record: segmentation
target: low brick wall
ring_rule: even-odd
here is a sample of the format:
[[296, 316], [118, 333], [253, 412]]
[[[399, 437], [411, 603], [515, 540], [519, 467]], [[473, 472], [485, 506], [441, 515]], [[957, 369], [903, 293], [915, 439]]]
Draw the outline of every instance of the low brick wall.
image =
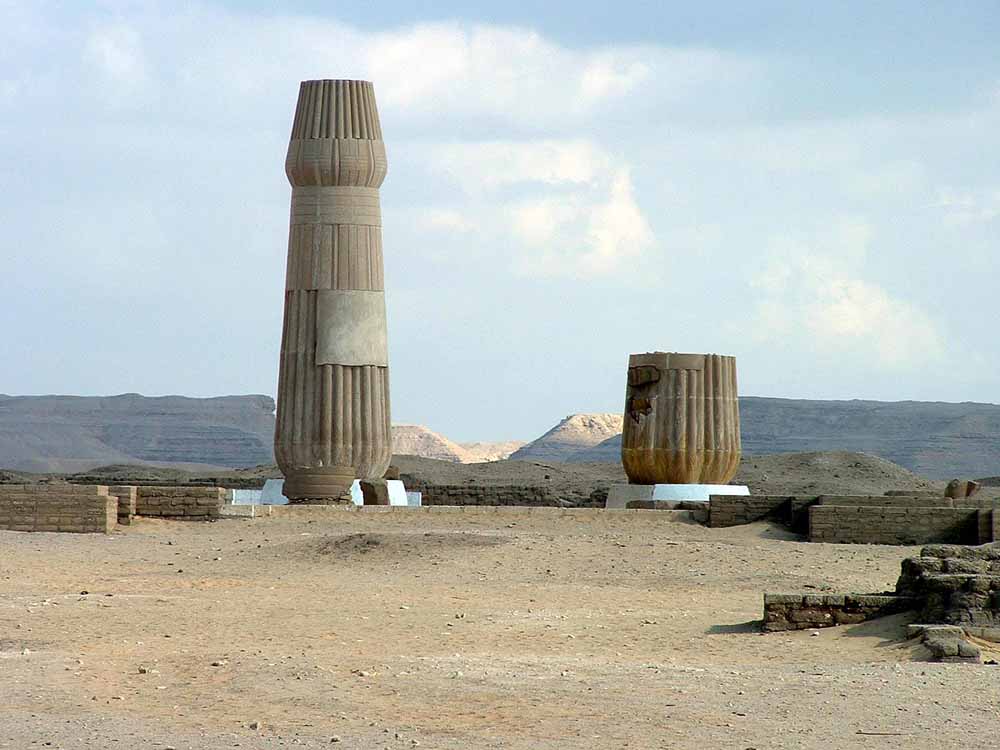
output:
[[509, 506], [561, 506], [558, 500], [550, 488], [537, 486], [503, 485], [482, 486], [478, 485], [436, 485], [414, 483], [406, 485], [408, 490], [422, 492], [422, 505], [432, 506], [437, 505]]
[[172, 487], [139, 486], [136, 493], [135, 508], [136, 515], [179, 519], [184, 520], [208, 520], [220, 517], [223, 504], [228, 498], [229, 490], [219, 487], [176, 486]]
[[908, 545], [937, 543], [978, 544], [980, 533], [980, 511], [976, 509], [935, 507], [852, 506], [831, 504], [816, 504], [809, 509], [809, 542]]
[[916, 608], [919, 604], [919, 600], [911, 597], [895, 595], [834, 594], [829, 595], [809, 594], [764, 594], [764, 610], [763, 631], [769, 632], [830, 627], [835, 625], [852, 624]]
[[798, 526], [804, 527], [806, 517], [803, 511], [816, 501], [817, 497], [749, 495], [751, 496], [711, 496], [709, 507], [709, 526], [719, 528], [746, 524], [764, 520], [778, 521], [794, 528]]
[[1000, 540], [1000, 498], [978, 497], [954, 499], [920, 493], [896, 494], [873, 496], [713, 496], [710, 501], [709, 522], [710, 527], [726, 527], [766, 520], [781, 522], [815, 542], [906, 545], [938, 543], [963, 544], [980, 544]]
[[940, 508], [988, 509], [998, 504], [996, 499], [989, 497], [978, 497], [955, 499], [943, 497], [929, 497], [923, 494], [913, 495], [897, 495], [856, 496], [840, 495], [822, 495], [818, 497], [818, 503], [824, 505], [894, 507], [917, 508], [923, 507]]
[[118, 506], [117, 515], [119, 524], [127, 525], [131, 523], [132, 518], [136, 512], [137, 487], [130, 485], [118, 485], [109, 487], [109, 494], [116, 496], [118, 499]]
[[110, 494], [107, 486], [83, 486], [52, 484], [32, 485], [0, 485], [0, 529], [19, 531], [67, 532], [84, 533], [110, 533], [117, 524], [117, 498]]

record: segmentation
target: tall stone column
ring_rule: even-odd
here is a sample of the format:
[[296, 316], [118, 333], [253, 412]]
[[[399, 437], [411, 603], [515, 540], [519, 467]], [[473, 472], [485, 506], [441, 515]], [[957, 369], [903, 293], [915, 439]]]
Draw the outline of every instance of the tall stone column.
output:
[[379, 188], [387, 172], [387, 160], [371, 82], [318, 79], [301, 83], [285, 168], [292, 189], [283, 328], [278, 387], [275, 456], [285, 478], [284, 492], [291, 502], [327, 502], [345, 497], [353, 480], [382, 477], [391, 459], [390, 407]]

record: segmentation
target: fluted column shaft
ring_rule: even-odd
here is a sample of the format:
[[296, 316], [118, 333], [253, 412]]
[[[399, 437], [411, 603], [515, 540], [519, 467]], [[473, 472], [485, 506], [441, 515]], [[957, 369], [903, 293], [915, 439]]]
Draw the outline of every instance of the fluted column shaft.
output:
[[321, 80], [301, 83], [285, 168], [292, 190], [283, 330], [280, 360], [275, 447], [276, 460], [285, 476], [285, 493], [292, 502], [327, 501], [344, 495], [354, 478], [382, 477], [391, 457], [389, 391], [379, 188], [387, 172], [387, 160], [371, 83], [360, 81]]
[[735, 358], [710, 354], [656, 353], [630, 355], [622, 443], [622, 463], [630, 482], [634, 484], [726, 484], [733, 478], [739, 466], [741, 445]]

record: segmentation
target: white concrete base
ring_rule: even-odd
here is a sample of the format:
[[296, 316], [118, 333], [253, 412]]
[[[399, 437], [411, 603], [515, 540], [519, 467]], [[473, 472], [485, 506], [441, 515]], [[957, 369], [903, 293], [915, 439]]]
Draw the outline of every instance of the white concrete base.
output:
[[284, 479], [267, 479], [262, 489], [257, 490], [247, 489], [238, 489], [232, 490], [232, 505], [283, 505], [289, 502], [283, 494]]
[[[390, 506], [397, 506], [406, 507], [411, 505], [408, 495], [401, 480], [386, 480]], [[353, 503], [358, 506], [363, 506], [363, 494], [361, 489], [359, 480], [355, 480], [352, 484], [351, 489], [351, 498]], [[416, 506], [420, 505], [419, 499], [417, 499]]]
[[608, 509], [625, 509], [630, 501], [655, 501], [668, 503], [695, 502], [707, 503], [712, 495], [746, 496], [750, 494], [748, 487], [740, 485], [682, 484], [662, 484], [650, 485], [617, 484], [610, 486], [605, 506]]
[[[234, 491], [233, 505], [288, 505], [288, 500], [283, 494], [284, 479], [267, 479], [262, 490], [240, 490]], [[401, 480], [387, 480], [389, 499], [391, 506], [409, 507], [420, 507], [422, 503], [422, 493], [416, 492], [407, 492]], [[359, 480], [355, 480], [351, 487], [351, 501], [358, 506], [363, 506], [363, 497]]]

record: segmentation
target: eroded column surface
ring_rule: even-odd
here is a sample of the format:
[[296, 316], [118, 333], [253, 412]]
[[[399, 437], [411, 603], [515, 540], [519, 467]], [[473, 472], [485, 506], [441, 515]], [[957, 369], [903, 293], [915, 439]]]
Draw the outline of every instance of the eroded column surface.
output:
[[276, 460], [285, 477], [284, 494], [293, 502], [326, 502], [344, 496], [354, 478], [381, 478], [391, 458], [388, 364], [379, 189], [387, 172], [387, 160], [371, 82], [321, 79], [301, 83], [285, 167], [292, 189], [283, 329], [280, 360], [275, 447]]
[[622, 446], [622, 464], [632, 484], [724, 484], [730, 481], [738, 469], [741, 452], [740, 426], [735, 358], [711, 354], [653, 353], [630, 355], [629, 362]]

